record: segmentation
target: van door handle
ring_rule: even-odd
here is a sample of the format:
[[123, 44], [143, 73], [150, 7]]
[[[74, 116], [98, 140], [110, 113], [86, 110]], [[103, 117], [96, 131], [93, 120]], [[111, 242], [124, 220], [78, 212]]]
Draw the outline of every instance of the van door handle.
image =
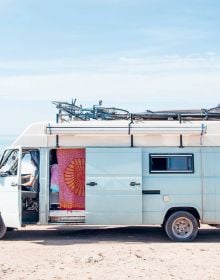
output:
[[142, 184], [134, 182], [130, 182], [130, 186], [140, 186]]
[[18, 184], [14, 182], [11, 182], [11, 186], [14, 187], [18, 186]]
[[89, 186], [96, 186], [98, 184], [95, 182], [90, 182], [86, 184]]

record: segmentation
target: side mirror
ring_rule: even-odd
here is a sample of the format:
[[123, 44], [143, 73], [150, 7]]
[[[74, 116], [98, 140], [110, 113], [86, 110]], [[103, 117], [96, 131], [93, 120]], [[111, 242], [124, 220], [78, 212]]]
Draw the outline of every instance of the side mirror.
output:
[[9, 174], [6, 172], [0, 172], [0, 177], [7, 177]]

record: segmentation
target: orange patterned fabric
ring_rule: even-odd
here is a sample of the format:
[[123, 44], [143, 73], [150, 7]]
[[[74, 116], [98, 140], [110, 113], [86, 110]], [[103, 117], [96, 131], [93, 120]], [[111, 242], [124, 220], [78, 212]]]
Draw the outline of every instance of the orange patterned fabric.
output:
[[60, 194], [59, 192], [60, 207], [61, 209], [70, 210], [85, 210], [85, 149], [58, 149], [57, 152], [58, 165], [59, 179], [59, 184]]

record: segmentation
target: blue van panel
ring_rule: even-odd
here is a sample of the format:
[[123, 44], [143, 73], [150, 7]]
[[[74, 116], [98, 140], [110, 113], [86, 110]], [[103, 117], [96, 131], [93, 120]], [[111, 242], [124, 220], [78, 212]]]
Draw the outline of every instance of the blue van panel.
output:
[[[153, 148], [144, 148], [142, 156], [143, 186], [143, 190], [152, 190], [159, 191], [159, 194], [143, 194], [143, 224], [162, 224], [165, 214], [170, 208], [177, 207], [194, 207], [202, 215], [201, 175], [200, 154], [200, 150], [197, 148], [186, 148], [182, 149], [173, 147], [158, 147]], [[194, 173], [150, 173], [149, 156], [151, 154], [193, 154], [194, 160]], [[164, 196], [168, 197], [168, 201], [164, 200]]]
[[[98, 184], [93, 187], [86, 186], [86, 222], [92, 224], [162, 224], [165, 214], [170, 208], [181, 207], [186, 207], [195, 208], [198, 212], [203, 223], [220, 223], [220, 147], [207, 148], [189, 147], [183, 149], [172, 147], [149, 147], [147, 148], [91, 148], [87, 149], [87, 182], [94, 181]], [[194, 173], [150, 173], [149, 158], [150, 154], [176, 154], [193, 154], [194, 160]], [[141, 185], [131, 188], [129, 185], [131, 181], [140, 182]]]
[[[135, 149], [127, 148], [88, 148], [86, 151], [86, 224], [93, 224], [142, 224], [142, 162], [141, 158], [142, 152], [140, 148]], [[138, 184], [134, 186], [130, 185], [131, 181]], [[91, 186], [90, 182], [95, 182], [95, 186]]]

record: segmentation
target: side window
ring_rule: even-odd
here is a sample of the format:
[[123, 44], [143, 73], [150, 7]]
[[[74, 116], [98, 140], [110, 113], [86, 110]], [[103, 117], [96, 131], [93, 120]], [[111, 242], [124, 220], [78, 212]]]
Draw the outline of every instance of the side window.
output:
[[22, 151], [21, 168], [21, 180], [22, 190], [26, 191], [27, 190], [39, 191], [39, 161], [40, 159], [38, 150], [24, 150]]
[[21, 175], [33, 174], [31, 175], [38, 174], [39, 168], [39, 151], [37, 150], [26, 150], [22, 151], [21, 168]]
[[16, 176], [17, 174], [18, 160], [19, 150], [15, 149], [16, 150], [7, 150], [5, 151], [1, 161], [0, 168], [0, 175], [8, 176], [9, 175]]
[[193, 154], [150, 154], [150, 173], [193, 173], [194, 171], [194, 161]]
[[33, 165], [31, 161], [31, 156], [29, 151], [24, 153], [22, 153], [21, 168], [21, 175], [33, 173]]

